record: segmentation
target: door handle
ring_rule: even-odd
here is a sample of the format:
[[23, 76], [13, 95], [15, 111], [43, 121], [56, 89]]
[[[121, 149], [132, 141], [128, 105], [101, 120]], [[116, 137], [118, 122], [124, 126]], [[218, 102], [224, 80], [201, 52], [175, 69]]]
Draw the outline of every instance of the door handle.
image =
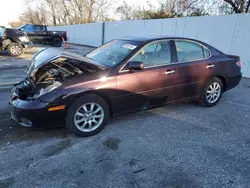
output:
[[205, 67], [209, 69], [215, 67], [215, 65], [211, 64], [212, 65], [208, 65]]
[[175, 73], [175, 71], [173, 70], [169, 70], [165, 72], [166, 75], [170, 75]]

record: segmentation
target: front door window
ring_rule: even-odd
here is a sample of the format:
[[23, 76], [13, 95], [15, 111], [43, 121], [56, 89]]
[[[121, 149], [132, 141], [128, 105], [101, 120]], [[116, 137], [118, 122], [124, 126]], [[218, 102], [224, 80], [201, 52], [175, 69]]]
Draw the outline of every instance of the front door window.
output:
[[151, 67], [165, 65], [170, 64], [171, 62], [171, 46], [170, 41], [161, 41], [163, 42], [158, 42], [150, 44], [142, 48], [138, 54], [131, 60], [134, 61], [140, 61], [144, 63], [144, 68]]
[[28, 24], [26, 25], [22, 28], [24, 30], [22, 31], [29, 32], [34, 32], [35, 31], [34, 26], [35, 25]]

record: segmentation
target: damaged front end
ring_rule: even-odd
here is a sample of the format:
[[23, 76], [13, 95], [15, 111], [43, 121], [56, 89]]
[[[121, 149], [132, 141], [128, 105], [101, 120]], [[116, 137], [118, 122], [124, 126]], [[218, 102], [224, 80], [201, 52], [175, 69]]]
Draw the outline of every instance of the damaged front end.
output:
[[43, 127], [47, 125], [60, 125], [64, 123], [64, 118], [66, 115], [65, 107], [71, 102], [66, 99], [59, 101], [60, 96], [64, 96], [65, 93], [70, 92], [63, 86], [74, 84], [74, 79], [78, 82], [82, 82], [83, 78], [88, 75], [99, 72], [100, 71], [106, 70], [106, 68], [82, 56], [63, 51], [51, 49], [42, 49], [34, 55], [31, 62], [26, 71], [27, 75], [25, 79], [14, 86], [10, 96], [10, 103], [12, 106], [11, 115], [14, 120], [20, 124], [27, 127]]
[[26, 101], [30, 101], [38, 98], [43, 95], [48, 93], [60, 87], [62, 83], [68, 81], [72, 78], [82, 75], [86, 75], [94, 73], [101, 70], [103, 70], [106, 68], [97, 64], [86, 58], [67, 52], [50, 49], [42, 49], [34, 55], [31, 62], [26, 71], [27, 77], [22, 81], [16, 84], [12, 92], [12, 101], [16, 98]]
[[28, 78], [26, 78], [26, 79], [14, 85], [14, 90], [11, 94], [15, 93], [15, 96], [11, 99], [14, 100], [15, 98], [19, 98], [21, 100], [28, 101], [33, 100], [43, 95], [52, 91], [60, 86], [61, 86], [61, 82], [57, 81], [49, 81], [41, 83], [35, 83], [32, 79]]

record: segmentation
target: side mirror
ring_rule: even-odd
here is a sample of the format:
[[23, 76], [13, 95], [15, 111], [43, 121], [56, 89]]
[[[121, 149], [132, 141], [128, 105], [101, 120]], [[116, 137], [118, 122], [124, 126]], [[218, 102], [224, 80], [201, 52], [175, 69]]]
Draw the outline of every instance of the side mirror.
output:
[[137, 61], [132, 61], [130, 62], [129, 63], [129, 68], [128, 66], [129, 70], [141, 70], [145, 67], [144, 66], [143, 62]]

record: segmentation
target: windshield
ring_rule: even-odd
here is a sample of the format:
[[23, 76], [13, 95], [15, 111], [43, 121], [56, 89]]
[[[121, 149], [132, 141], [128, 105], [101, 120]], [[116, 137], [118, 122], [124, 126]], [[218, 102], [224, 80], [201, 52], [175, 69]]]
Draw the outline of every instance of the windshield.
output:
[[111, 67], [112, 67], [119, 64], [134, 50], [139, 46], [140, 42], [135, 41], [119, 40], [114, 40], [110, 42], [109, 42], [102, 46], [98, 48], [86, 55], [86, 57], [101, 64]]
[[24, 27], [26, 25], [22, 25], [18, 27], [15, 29], [20, 29]]

